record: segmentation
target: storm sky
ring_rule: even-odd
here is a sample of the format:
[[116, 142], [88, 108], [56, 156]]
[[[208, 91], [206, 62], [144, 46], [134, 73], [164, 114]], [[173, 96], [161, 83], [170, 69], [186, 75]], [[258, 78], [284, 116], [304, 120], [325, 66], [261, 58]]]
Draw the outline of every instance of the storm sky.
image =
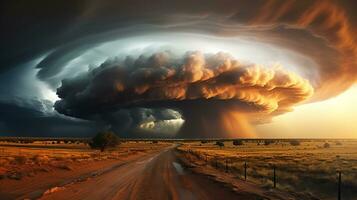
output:
[[201, 1], [103, 1], [10, 1], [1, 3], [0, 102], [0, 135], [57, 137], [61, 136], [88, 137], [101, 130], [112, 130], [122, 137], [216, 138], [257, 137], [357, 137], [357, 112], [356, 108], [357, 50], [356, 40], [357, 30], [357, 4], [352, 1], [295, 1], [263, 0], [243, 1], [237, 0]]

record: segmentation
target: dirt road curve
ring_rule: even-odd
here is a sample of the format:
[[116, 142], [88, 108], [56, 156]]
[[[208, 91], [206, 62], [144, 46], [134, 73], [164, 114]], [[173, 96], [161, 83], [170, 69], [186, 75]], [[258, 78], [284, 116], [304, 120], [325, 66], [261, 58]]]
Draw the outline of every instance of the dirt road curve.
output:
[[112, 199], [133, 199], [138, 200], [143, 199], [147, 200], [166, 199], [182, 199], [186, 200], [195, 199], [238, 199], [240, 196], [229, 189], [213, 181], [206, 177], [192, 173], [182, 168], [177, 159], [172, 148], [154, 154], [145, 156], [114, 169], [99, 176], [89, 179], [85, 181], [67, 185], [43, 196], [41, 199], [69, 199], [74, 200], [91, 199], [95, 200]]

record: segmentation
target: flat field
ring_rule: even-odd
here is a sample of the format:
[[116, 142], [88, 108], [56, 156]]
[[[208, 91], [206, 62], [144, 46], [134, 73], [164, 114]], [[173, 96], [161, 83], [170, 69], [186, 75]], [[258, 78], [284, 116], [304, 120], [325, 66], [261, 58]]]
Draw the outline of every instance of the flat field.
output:
[[50, 188], [98, 175], [114, 167], [146, 155], [158, 152], [172, 144], [165, 143], [161, 142], [157, 144], [142, 141], [138, 142], [126, 142], [119, 145], [118, 147], [109, 149], [103, 152], [89, 148], [87, 144], [76, 142], [71, 144], [62, 142], [58, 144], [57, 141], [37, 141], [28, 144], [8, 142], [0, 142], [0, 193], [1, 199], [21, 199], [30, 198], [36, 199], [42, 195]]
[[103, 152], [89, 148], [88, 144], [80, 143], [74, 143], [70, 144], [60, 143], [58, 144], [54, 141], [38, 141], [33, 143], [27, 144], [3, 142], [0, 142], [0, 179], [20, 179], [27, 176], [33, 176], [37, 173], [51, 171], [58, 169], [66, 170], [70, 170], [78, 165], [82, 165], [90, 162], [126, 159], [131, 156], [161, 149], [169, 145], [164, 143], [157, 144], [153, 144], [150, 142], [126, 142], [119, 145], [118, 147], [109, 149]]
[[338, 191], [338, 171], [341, 171], [341, 191], [342, 199], [357, 199], [357, 140], [292, 140], [280, 140], [256, 140], [252, 141], [243, 141], [242, 145], [233, 145], [232, 141], [223, 142], [224, 146], [220, 147], [213, 141], [209, 142], [205, 141], [199, 142], [185, 142], [179, 148], [192, 163], [197, 163], [203, 166], [211, 167], [234, 175], [239, 179], [244, 179], [245, 169], [244, 165], [247, 164], [246, 172], [248, 181], [259, 184], [267, 188], [273, 188], [273, 168], [276, 167], [276, 187], [281, 190], [302, 193], [306, 195], [320, 199], [336, 199]]
[[[192, 195], [201, 195], [212, 198], [221, 191], [225, 195], [232, 194], [226, 189], [237, 191], [234, 195], [251, 199], [261, 198], [311, 200], [324, 199], [328, 200], [337, 199], [338, 189], [338, 172], [341, 172], [341, 195], [343, 200], [357, 200], [357, 140], [297, 140], [276, 139], [272, 140], [236, 140], [236, 145], [231, 141], [189, 141], [185, 140], [167, 141], [125, 141], [118, 146], [102, 152], [90, 149], [88, 145], [80, 141], [73, 142], [39, 141], [28, 143], [0, 142], [0, 192], [2, 199], [29, 199], [60, 197], [77, 194], [79, 200], [89, 194], [101, 197], [111, 194], [119, 194], [121, 200], [124, 195], [131, 195], [134, 191], [147, 197], [151, 195], [150, 191], [159, 191], [161, 195], [173, 195], [169, 191], [191, 191]], [[107, 182], [102, 191], [96, 191], [97, 183]], [[138, 185], [144, 184], [145, 188], [137, 192]], [[274, 167], [275, 171], [276, 189], [274, 185]], [[205, 191], [209, 185], [212, 189]], [[127, 191], [122, 195], [120, 191]], [[183, 167], [177, 167], [181, 163]], [[156, 188], [167, 188], [162, 190]], [[245, 181], [245, 171], [247, 177]]]

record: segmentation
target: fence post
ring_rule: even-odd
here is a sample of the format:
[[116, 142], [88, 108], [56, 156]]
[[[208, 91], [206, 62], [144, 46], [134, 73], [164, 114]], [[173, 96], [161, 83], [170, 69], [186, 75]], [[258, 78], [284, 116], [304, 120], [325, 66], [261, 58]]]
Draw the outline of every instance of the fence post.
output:
[[247, 164], [245, 161], [244, 168], [244, 175], [246, 181], [247, 179]]
[[225, 162], [226, 164], [226, 169], [225, 167], [226, 171], [225, 169], [226, 174], [228, 171], [228, 162], [226, 158]]
[[338, 200], [341, 200], [341, 171], [338, 171]]
[[274, 188], [276, 188], [276, 168], [277, 167], [273, 166], [273, 176]]

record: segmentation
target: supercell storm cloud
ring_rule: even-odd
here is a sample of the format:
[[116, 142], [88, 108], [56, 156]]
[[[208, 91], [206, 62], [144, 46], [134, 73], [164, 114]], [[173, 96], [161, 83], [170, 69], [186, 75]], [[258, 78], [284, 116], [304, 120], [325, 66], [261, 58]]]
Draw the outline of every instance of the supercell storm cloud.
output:
[[[21, 13], [11, 13], [12, 3], [7, 3], [9, 13], [3, 13], [4, 25], [9, 29], [3, 37], [2, 58], [0, 108], [10, 115], [15, 110], [26, 110], [26, 116], [0, 116], [0, 129], [24, 136], [38, 118], [51, 121], [44, 129], [49, 136], [64, 134], [78, 136], [89, 135], [98, 130], [110, 129], [124, 137], [171, 137], [186, 138], [209, 137], [256, 137], [255, 126], [273, 121], [275, 116], [293, 112], [295, 106], [325, 100], [336, 96], [355, 84], [357, 75], [356, 20], [352, 1], [223, 1], [154, 1], [148, 5], [147, 1], [90, 1], [83, 3], [75, 1], [68, 5], [58, 2], [55, 6], [68, 10], [67, 14], [59, 13], [55, 7], [43, 1], [37, 2], [49, 10], [39, 10], [39, 5], [24, 3]], [[52, 127], [57, 122], [63, 125], [60, 131]], [[20, 130], [14, 121], [25, 124]], [[27, 16], [37, 13], [32, 19]], [[26, 24], [38, 24], [33, 27]]]
[[[190, 127], [197, 126], [197, 130], [203, 130], [191, 136], [208, 136], [213, 137], [226, 136], [235, 136], [233, 132], [244, 134], [249, 130], [228, 130], [219, 118], [230, 112], [237, 112], [242, 115], [254, 115], [258, 118], [267, 117], [290, 110], [292, 106], [306, 99], [312, 95], [313, 89], [308, 81], [294, 74], [277, 67], [270, 68], [253, 64], [244, 64], [225, 53], [209, 54], [205, 55], [200, 51], [187, 52], [183, 55], [176, 56], [168, 51], [153, 54], [149, 56], [141, 55], [137, 58], [127, 57], [120, 59], [107, 60], [98, 67], [71, 79], [63, 80], [61, 86], [57, 91], [58, 97], [62, 99], [55, 103], [56, 110], [66, 115], [88, 119], [104, 118], [100, 115], [109, 116], [123, 108], [128, 109], [138, 107], [153, 108], [151, 107], [178, 109], [184, 114], [185, 124], [185, 137], [190, 132], [194, 132]], [[212, 120], [209, 124], [213, 127], [220, 127], [219, 131], [204, 131], [204, 127], [199, 127], [198, 121], [214, 117], [218, 118], [216, 122]], [[243, 118], [228, 117], [229, 123], [234, 124], [239, 124], [241, 120], [248, 120]], [[119, 120], [110, 126], [114, 126], [119, 123], [125, 123], [129, 120]], [[191, 114], [197, 119], [191, 119]], [[189, 104], [197, 104], [195, 107]], [[215, 116], [210, 116], [212, 112]], [[207, 112], [202, 110], [211, 110]]]

